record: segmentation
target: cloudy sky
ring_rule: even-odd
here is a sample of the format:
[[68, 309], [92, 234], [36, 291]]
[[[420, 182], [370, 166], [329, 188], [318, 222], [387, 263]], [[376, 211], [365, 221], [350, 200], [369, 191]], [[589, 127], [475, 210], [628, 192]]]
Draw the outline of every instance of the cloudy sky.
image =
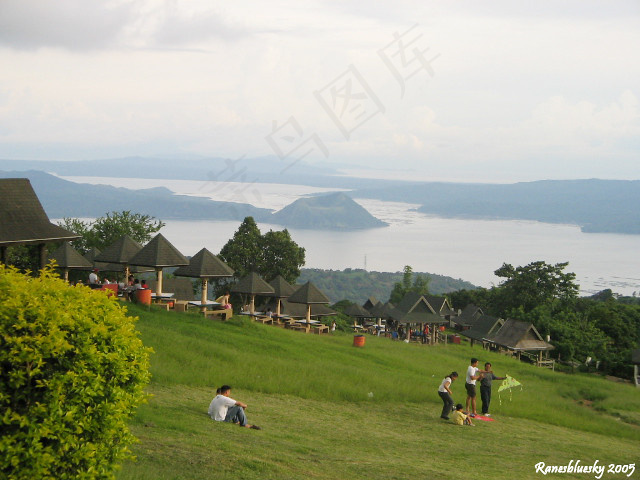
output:
[[138, 155], [188, 159], [194, 156], [238, 158], [270, 155], [369, 170], [374, 175], [442, 180], [497, 181], [590, 177], [638, 179], [640, 142], [640, 4], [639, 0], [437, 1], [422, 0], [368, 1], [174, 1], [0, 0], [0, 158], [72, 160]]

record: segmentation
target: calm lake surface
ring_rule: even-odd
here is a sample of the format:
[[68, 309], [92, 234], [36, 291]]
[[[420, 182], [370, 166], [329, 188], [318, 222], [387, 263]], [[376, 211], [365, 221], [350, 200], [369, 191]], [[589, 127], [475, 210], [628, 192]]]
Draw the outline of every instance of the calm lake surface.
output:
[[[411, 265], [414, 271], [435, 273], [463, 279], [480, 286], [488, 287], [500, 280], [492, 274], [504, 261], [518, 267], [540, 259], [550, 263], [569, 262], [568, 271], [575, 272], [583, 294], [593, 293], [608, 288], [620, 294], [640, 293], [640, 263], [637, 259], [640, 246], [640, 235], [584, 234], [577, 226], [549, 224], [527, 221], [449, 219], [430, 216], [413, 211], [416, 205], [365, 199], [355, 199], [374, 216], [389, 223], [388, 227], [363, 231], [343, 232], [289, 229], [294, 240], [306, 249], [306, 267], [330, 269], [359, 268], [375, 271], [400, 271], [406, 265]], [[61, 177], [71, 181], [136, 189], [164, 186], [175, 193], [202, 196], [222, 201], [234, 201], [279, 210], [301, 196], [335, 189], [291, 185], [188, 181], [182, 180], [114, 178], [100, 177]], [[204, 247], [217, 254], [238, 228], [240, 221], [184, 221], [163, 219], [167, 225], [161, 231], [184, 255], [192, 255]], [[260, 223], [260, 231], [281, 230], [283, 226]]]

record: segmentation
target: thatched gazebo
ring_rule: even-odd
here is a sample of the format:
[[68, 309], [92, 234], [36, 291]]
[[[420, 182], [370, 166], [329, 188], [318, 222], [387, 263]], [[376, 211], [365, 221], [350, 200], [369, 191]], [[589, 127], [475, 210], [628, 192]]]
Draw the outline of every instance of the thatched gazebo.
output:
[[311, 304], [320, 304], [325, 305], [330, 302], [329, 298], [313, 284], [309, 281], [298, 288], [287, 300], [291, 303], [305, 304], [307, 307], [306, 319], [307, 325], [307, 332], [309, 328], [311, 317]]
[[7, 264], [7, 248], [12, 246], [25, 245], [38, 245], [40, 268], [45, 268], [47, 261], [46, 242], [68, 241], [80, 238], [80, 236], [50, 222], [47, 215], [33, 189], [29, 180], [25, 178], [0, 179], [0, 226], [0, 263]]
[[541, 366], [549, 364], [553, 367], [553, 361], [543, 361], [543, 352], [547, 352], [555, 348], [554, 346], [543, 340], [540, 334], [532, 323], [525, 322], [512, 319], [507, 319], [498, 331], [487, 340], [501, 348], [514, 353], [520, 361], [522, 352], [537, 352], [537, 365]]
[[65, 241], [57, 250], [50, 255], [49, 260], [55, 260], [57, 267], [63, 270], [63, 277], [65, 281], [69, 282], [69, 269], [86, 269], [92, 267], [91, 263], [72, 247], [68, 241]]
[[175, 276], [189, 277], [201, 279], [202, 289], [201, 299], [202, 309], [204, 309], [207, 303], [208, 281], [213, 278], [233, 277], [234, 271], [224, 262], [205, 248], [204, 248], [191, 258], [188, 265], [180, 267], [173, 272]]
[[496, 334], [499, 329], [505, 324], [504, 320], [502, 319], [487, 315], [481, 315], [478, 317], [473, 319], [473, 322], [470, 327], [460, 332], [460, 334], [470, 339], [471, 346], [473, 346], [475, 342], [480, 342], [484, 346], [492, 342], [488, 339]]
[[274, 293], [267, 295], [276, 298], [276, 310], [275, 314], [280, 317], [281, 311], [281, 303], [282, 299], [288, 298], [296, 289], [286, 281], [281, 275], [277, 275], [269, 284], [274, 290]]
[[447, 321], [436, 313], [424, 296], [416, 292], [408, 292], [398, 304], [398, 305], [390, 310], [389, 315], [395, 322], [409, 326], [414, 325], [420, 325], [421, 331], [426, 323], [431, 325], [430, 331], [431, 335], [430, 343], [435, 344], [437, 340], [436, 326], [444, 325]]
[[157, 281], [156, 298], [162, 297], [162, 278], [163, 268], [167, 267], [188, 265], [189, 262], [162, 234], [158, 234], [152, 239], [129, 260], [132, 265], [152, 267], [156, 270]]
[[115, 264], [122, 265], [124, 269], [125, 279], [128, 279], [130, 272], [131, 259], [141, 250], [142, 246], [130, 237], [125, 235], [104, 249], [104, 250], [93, 257], [94, 262], [98, 262], [104, 264], [102, 268], [107, 269], [109, 264]]
[[231, 288], [231, 292], [250, 295], [249, 313], [254, 314], [255, 312], [255, 296], [260, 295], [269, 296], [276, 292], [273, 287], [267, 283], [255, 272], [251, 272], [251, 273], [239, 280], [239, 282]]

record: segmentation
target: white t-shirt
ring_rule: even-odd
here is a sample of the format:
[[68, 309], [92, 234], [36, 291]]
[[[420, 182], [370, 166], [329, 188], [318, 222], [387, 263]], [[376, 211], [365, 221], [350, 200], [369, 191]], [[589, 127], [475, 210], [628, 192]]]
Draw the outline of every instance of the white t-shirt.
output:
[[439, 388], [438, 387], [438, 391], [443, 393], [448, 391], [445, 389], [445, 385], [448, 381], [449, 385], [450, 385], [452, 381], [450, 377], [446, 377], [442, 382]]
[[97, 284], [98, 282], [98, 277], [96, 273], [92, 272], [89, 276], [89, 283], [92, 284]]
[[234, 406], [237, 402], [229, 397], [218, 394], [211, 402], [208, 411], [209, 416], [213, 419], [217, 421], [224, 421], [228, 412], [228, 408]]
[[473, 376], [476, 376], [477, 370], [478, 372], [478, 367], [474, 367], [470, 365], [467, 370], [466, 379], [466, 383], [474, 385], [476, 384], [476, 380], [472, 379]]

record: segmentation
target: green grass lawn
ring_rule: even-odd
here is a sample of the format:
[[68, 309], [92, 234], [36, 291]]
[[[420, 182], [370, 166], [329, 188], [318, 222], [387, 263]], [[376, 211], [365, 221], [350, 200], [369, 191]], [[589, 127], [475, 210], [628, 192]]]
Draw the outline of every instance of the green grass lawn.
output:
[[[626, 464], [636, 462], [640, 437], [640, 392], [631, 385], [617, 384], [594, 376], [561, 374], [529, 366], [503, 356], [463, 345], [426, 347], [367, 336], [365, 348], [353, 348], [352, 335], [316, 336], [236, 319], [226, 322], [206, 320], [198, 315], [143, 310], [132, 305], [130, 312], [141, 317], [137, 324], [145, 344], [154, 348], [149, 402], [140, 408], [131, 426], [140, 443], [132, 448], [138, 460], [124, 463], [117, 479], [354, 479], [458, 479], [595, 478], [594, 474], [535, 474], [534, 464], [565, 465], [578, 458], [582, 464]], [[491, 362], [497, 375], [511, 374], [525, 386], [499, 398], [495, 384], [492, 406], [495, 422], [476, 421], [476, 427], [460, 427], [439, 419], [442, 402], [436, 392], [444, 375], [456, 369], [462, 377], [453, 384], [454, 401], [464, 403], [464, 373], [472, 355]], [[232, 385], [232, 397], [248, 404], [247, 418], [264, 429], [256, 431], [213, 421], [205, 414], [217, 387], [225, 383]], [[622, 474], [604, 474], [603, 478], [629, 478]]]

